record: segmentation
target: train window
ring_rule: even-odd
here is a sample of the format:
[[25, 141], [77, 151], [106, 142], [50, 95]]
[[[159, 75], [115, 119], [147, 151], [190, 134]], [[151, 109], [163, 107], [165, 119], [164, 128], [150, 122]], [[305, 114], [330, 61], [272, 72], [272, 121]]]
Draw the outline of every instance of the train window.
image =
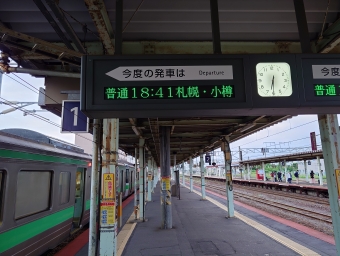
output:
[[64, 204], [69, 202], [70, 196], [70, 176], [71, 178], [70, 172], [62, 172], [60, 173], [59, 182], [59, 204]]
[[126, 183], [130, 182], [129, 181], [129, 169], [126, 169], [126, 176], [125, 174]]
[[17, 185], [17, 189], [15, 207], [15, 219], [17, 219], [38, 213], [44, 211], [48, 210], [50, 207], [51, 190], [52, 178], [52, 171], [25, 171], [27, 170], [18, 172]]

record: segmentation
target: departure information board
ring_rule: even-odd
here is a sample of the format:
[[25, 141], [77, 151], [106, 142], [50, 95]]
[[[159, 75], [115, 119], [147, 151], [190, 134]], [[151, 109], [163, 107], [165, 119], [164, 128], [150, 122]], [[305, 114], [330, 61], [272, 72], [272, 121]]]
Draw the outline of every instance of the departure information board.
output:
[[340, 85], [338, 84], [315, 84], [314, 87], [314, 95], [317, 97], [329, 97], [340, 96]]
[[141, 99], [186, 99], [209, 98], [235, 98], [234, 87], [235, 86], [227, 84], [226, 85], [218, 85], [186, 86], [157, 86], [129, 87], [104, 87], [104, 98], [107, 100], [112, 100], [116, 101], [118, 100]]
[[94, 56], [90, 55], [82, 57], [81, 102], [81, 109], [89, 118], [106, 118], [115, 117], [119, 118], [140, 117], [176, 117], [237, 115], [328, 114], [340, 112], [340, 58], [333, 54], [254, 54], [252, 55], [168, 55], [128, 56]]

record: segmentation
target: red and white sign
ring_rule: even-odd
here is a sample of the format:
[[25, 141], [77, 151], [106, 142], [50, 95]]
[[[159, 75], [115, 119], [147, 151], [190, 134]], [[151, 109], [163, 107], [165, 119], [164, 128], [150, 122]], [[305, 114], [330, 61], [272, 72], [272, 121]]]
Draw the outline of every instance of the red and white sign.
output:
[[317, 150], [316, 137], [315, 132], [311, 132], [310, 134], [311, 144], [312, 151]]

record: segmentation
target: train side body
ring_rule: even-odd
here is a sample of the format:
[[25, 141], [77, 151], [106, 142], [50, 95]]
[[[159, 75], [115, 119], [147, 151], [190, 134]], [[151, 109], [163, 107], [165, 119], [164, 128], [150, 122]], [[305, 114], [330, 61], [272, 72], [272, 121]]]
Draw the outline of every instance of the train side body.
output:
[[[0, 132], [0, 255], [39, 255], [55, 247], [67, 238], [74, 231], [89, 223], [90, 195], [92, 170], [91, 165], [91, 157], [87, 154], [65, 150], [19, 138], [15, 136], [9, 136]], [[130, 179], [133, 167], [125, 163], [117, 168], [122, 172], [123, 176], [118, 175], [119, 184], [125, 197], [133, 192], [133, 183]], [[128, 193], [125, 193], [126, 183], [129, 183]], [[129, 177], [125, 177], [127, 172]]]

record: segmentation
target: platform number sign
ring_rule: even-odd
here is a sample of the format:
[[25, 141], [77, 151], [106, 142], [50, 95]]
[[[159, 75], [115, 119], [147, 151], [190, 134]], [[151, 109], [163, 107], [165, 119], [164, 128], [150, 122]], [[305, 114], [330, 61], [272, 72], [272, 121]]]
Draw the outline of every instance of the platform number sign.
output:
[[89, 121], [87, 117], [80, 111], [80, 101], [66, 100], [64, 100], [62, 106], [62, 123], [61, 132], [65, 133], [69, 132], [78, 133], [84, 133], [88, 132]]

